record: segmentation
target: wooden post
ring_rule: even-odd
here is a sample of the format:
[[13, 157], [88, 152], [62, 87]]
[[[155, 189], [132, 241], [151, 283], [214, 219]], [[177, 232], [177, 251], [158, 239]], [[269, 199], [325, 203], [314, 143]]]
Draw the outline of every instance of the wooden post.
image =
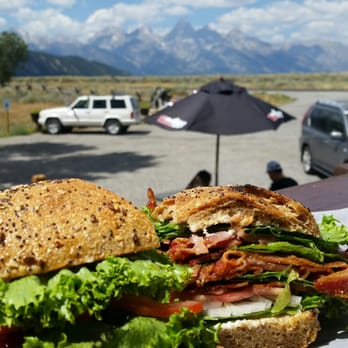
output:
[[6, 134], [9, 135], [10, 133], [10, 125], [9, 114], [9, 110], [7, 110], [5, 111], [6, 117], [5, 115], [6, 123]]
[[5, 99], [3, 103], [3, 105], [5, 112], [5, 127], [7, 135], [11, 134], [10, 133], [10, 120], [9, 115], [10, 103], [9, 99]]

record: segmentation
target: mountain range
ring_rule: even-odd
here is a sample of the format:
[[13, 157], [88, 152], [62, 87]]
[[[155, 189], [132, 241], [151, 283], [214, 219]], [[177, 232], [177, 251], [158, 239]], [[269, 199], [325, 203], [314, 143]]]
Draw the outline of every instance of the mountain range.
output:
[[[193, 75], [216, 74], [249, 74], [272, 73], [307, 72], [336, 72], [348, 70], [348, 45], [332, 41], [302, 42], [278, 44], [271, 44], [245, 34], [239, 30], [234, 30], [224, 35], [207, 26], [196, 30], [187, 20], [182, 19], [167, 33], [163, 35], [156, 34], [149, 27], [141, 27], [128, 33], [118, 28], [111, 28], [95, 35], [84, 44], [69, 42], [49, 42], [37, 44], [33, 42], [27, 42], [31, 55], [31, 64], [38, 53], [62, 57], [70, 56], [79, 57], [85, 61], [100, 64], [99, 68], [103, 66], [106, 70], [97, 74], [113, 74], [150, 75]], [[40, 68], [36, 63], [35, 70], [40, 74]], [[30, 69], [26, 69], [25, 75], [30, 75]], [[41, 71], [42, 76], [48, 72]]]
[[58, 56], [49, 54], [42, 52], [30, 51], [29, 49], [27, 62], [19, 66], [16, 72], [16, 76], [59, 76], [63, 75], [76, 76], [94, 76], [117, 75], [119, 76], [128, 75], [126, 72], [111, 66], [98, 62], [88, 60], [78, 56]]

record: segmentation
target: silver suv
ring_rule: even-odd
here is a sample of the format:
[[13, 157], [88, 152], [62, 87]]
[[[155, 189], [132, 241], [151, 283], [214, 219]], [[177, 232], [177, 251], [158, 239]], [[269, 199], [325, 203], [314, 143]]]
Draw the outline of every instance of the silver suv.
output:
[[70, 106], [64, 107], [46, 109], [39, 111], [38, 124], [50, 134], [57, 134], [63, 131], [71, 130], [74, 127], [102, 127], [110, 134], [118, 134], [126, 132], [129, 126], [140, 123], [142, 119], [137, 98], [130, 95], [109, 95], [103, 96], [88, 95], [78, 97]]
[[319, 100], [312, 105], [304, 116], [302, 123], [302, 130], [300, 140], [301, 159], [303, 170], [307, 173], [316, 173], [326, 177], [334, 174], [336, 167], [344, 163], [348, 163], [348, 101]]

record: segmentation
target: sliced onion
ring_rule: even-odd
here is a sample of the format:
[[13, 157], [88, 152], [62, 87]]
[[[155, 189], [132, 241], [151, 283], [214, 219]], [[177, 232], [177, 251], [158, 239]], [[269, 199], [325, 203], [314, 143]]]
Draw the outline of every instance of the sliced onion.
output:
[[[239, 316], [253, 313], [266, 310], [271, 308], [273, 304], [273, 301], [264, 297], [260, 296], [254, 296], [246, 300], [233, 303], [223, 303], [215, 301], [208, 302], [204, 303], [204, 311], [208, 316], [213, 317], [226, 317]], [[302, 298], [299, 296], [291, 296], [289, 306], [293, 307], [297, 307], [301, 302]]]
[[241, 301], [236, 303], [223, 303], [220, 307], [216, 307], [208, 305], [204, 306], [205, 313], [209, 316], [214, 317], [223, 317], [238, 316], [266, 310], [272, 307], [273, 302], [266, 298], [259, 296], [254, 296], [249, 299]]

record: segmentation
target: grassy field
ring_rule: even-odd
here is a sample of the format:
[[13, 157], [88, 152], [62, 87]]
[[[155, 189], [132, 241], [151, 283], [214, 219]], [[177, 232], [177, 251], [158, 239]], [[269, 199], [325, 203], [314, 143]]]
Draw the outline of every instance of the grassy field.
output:
[[[8, 112], [2, 107], [0, 111], [0, 136], [6, 136], [10, 134], [27, 134], [35, 131], [36, 127], [31, 118], [31, 113], [36, 112], [44, 108], [66, 105], [72, 102], [78, 95], [87, 94], [138, 94], [142, 107], [148, 107], [152, 93], [156, 87], [165, 88], [174, 99], [184, 97], [202, 85], [220, 77], [221, 76], [211, 76], [147, 77], [73, 77], [69, 76], [47, 77], [14, 78], [8, 85], [0, 88], [0, 99], [4, 105], [5, 100], [10, 101], [10, 108]], [[348, 73], [312, 74], [295, 74], [238, 75], [223, 76], [232, 80], [237, 84], [245, 87], [253, 94], [260, 98], [279, 106], [290, 101], [283, 91], [290, 90], [348, 90]], [[266, 93], [272, 90], [278, 93]]]

